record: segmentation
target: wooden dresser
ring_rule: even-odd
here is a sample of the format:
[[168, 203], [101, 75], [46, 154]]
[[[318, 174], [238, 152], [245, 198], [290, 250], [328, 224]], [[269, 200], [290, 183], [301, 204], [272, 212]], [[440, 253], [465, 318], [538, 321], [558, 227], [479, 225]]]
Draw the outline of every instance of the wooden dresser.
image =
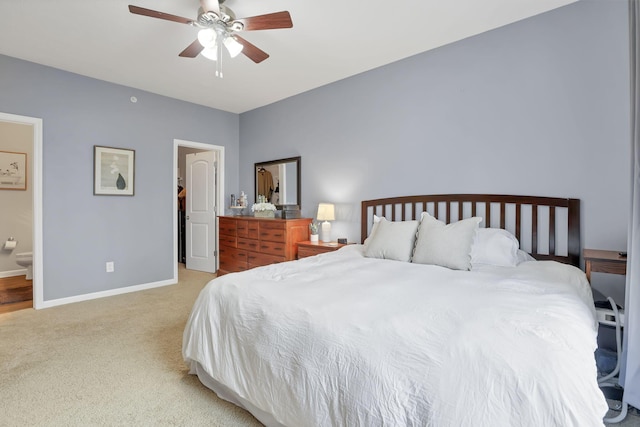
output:
[[297, 242], [309, 240], [309, 223], [313, 220], [309, 218], [290, 219], [268, 218], [259, 218], [247, 216], [220, 216], [219, 221], [219, 247], [220, 258], [219, 275], [234, 272], [242, 271], [256, 267], [286, 261], [297, 259]]

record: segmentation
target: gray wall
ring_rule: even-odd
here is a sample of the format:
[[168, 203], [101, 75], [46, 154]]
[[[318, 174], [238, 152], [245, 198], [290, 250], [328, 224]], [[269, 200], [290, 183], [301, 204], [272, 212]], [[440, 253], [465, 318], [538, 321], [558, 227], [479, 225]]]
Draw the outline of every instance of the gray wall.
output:
[[[583, 0], [572, 5], [500, 28], [240, 115], [240, 186], [252, 192], [253, 162], [302, 155], [302, 207], [304, 216], [314, 216], [319, 201], [336, 202], [336, 220], [332, 226], [333, 238], [348, 237], [350, 241], [359, 241], [359, 201], [387, 196], [439, 193], [500, 193], [581, 198], [583, 247], [618, 250], [626, 248], [629, 201], [629, 108], [627, 3], [623, 1]], [[617, 282], [603, 292], [619, 295], [624, 286]]]
[[[18, 265], [15, 261], [17, 253], [33, 251], [33, 226], [32, 222], [33, 212], [33, 171], [32, 167], [33, 159], [33, 127], [29, 125], [0, 121], [0, 151], [26, 153], [27, 157], [26, 171], [27, 175], [26, 190], [0, 190], [0, 277], [14, 276], [18, 274], [24, 274], [24, 267]], [[3, 247], [6, 240], [12, 237], [17, 241], [17, 247], [13, 250], [4, 250]], [[0, 165], [3, 169], [7, 165]]]
[[[177, 139], [225, 146], [227, 188], [238, 188], [238, 115], [175, 100], [0, 55], [0, 112], [43, 118], [43, 209], [44, 301], [173, 279], [175, 261], [173, 257], [173, 206], [176, 184], [173, 180], [173, 139]], [[93, 145], [135, 149], [135, 196], [93, 196]], [[105, 261], [115, 261], [115, 273], [105, 273]], [[131, 95], [137, 97], [137, 103], [130, 102]]]
[[[624, 1], [583, 0], [569, 6], [428, 52], [238, 116], [61, 71], [0, 55], [0, 112], [43, 118], [44, 138], [44, 300], [55, 299], [171, 279], [173, 274], [172, 219], [175, 184], [172, 180], [173, 138], [226, 146], [226, 195], [244, 190], [253, 198], [253, 163], [302, 155], [302, 206], [304, 215], [313, 217], [320, 200], [338, 204], [332, 235], [359, 241], [359, 200], [397, 195], [457, 192], [509, 193], [582, 198], [584, 248], [621, 249], [626, 246], [629, 185], [629, 133], [627, 7]], [[92, 196], [93, 144], [136, 149], [136, 195], [132, 197]], [[105, 274], [105, 261], [115, 261], [116, 273]]]

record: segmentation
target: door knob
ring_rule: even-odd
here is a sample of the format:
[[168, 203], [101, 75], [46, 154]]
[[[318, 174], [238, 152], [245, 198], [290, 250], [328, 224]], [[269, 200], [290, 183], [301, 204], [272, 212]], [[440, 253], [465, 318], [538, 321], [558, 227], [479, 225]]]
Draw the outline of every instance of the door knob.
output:
[[189, 220], [191, 218], [188, 216], [186, 216], [186, 220]]

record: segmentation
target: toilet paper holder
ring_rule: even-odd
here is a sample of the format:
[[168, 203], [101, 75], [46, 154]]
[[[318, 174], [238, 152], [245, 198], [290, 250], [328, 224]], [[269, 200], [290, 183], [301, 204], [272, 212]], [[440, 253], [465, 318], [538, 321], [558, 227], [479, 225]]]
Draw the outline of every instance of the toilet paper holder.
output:
[[17, 242], [13, 237], [9, 237], [9, 238], [4, 244], [3, 249], [6, 250], [10, 251], [16, 248], [17, 244]]

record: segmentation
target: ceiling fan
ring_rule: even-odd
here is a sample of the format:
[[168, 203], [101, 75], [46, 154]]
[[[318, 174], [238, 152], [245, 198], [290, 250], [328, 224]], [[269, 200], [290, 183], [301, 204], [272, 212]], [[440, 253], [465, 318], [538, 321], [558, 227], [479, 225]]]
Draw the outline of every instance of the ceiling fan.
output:
[[195, 58], [200, 54], [209, 59], [217, 61], [216, 76], [222, 77], [221, 67], [222, 51], [222, 46], [224, 46], [232, 58], [242, 53], [257, 64], [270, 57], [267, 53], [260, 49], [237, 34], [242, 31], [249, 31], [288, 28], [292, 28], [293, 25], [289, 11], [284, 11], [244, 18], [236, 19], [234, 12], [223, 4], [225, 0], [200, 0], [200, 6], [196, 20], [186, 18], [153, 10], [131, 5], [128, 6], [131, 13], [190, 25], [199, 28], [198, 38], [178, 55], [182, 57]]

